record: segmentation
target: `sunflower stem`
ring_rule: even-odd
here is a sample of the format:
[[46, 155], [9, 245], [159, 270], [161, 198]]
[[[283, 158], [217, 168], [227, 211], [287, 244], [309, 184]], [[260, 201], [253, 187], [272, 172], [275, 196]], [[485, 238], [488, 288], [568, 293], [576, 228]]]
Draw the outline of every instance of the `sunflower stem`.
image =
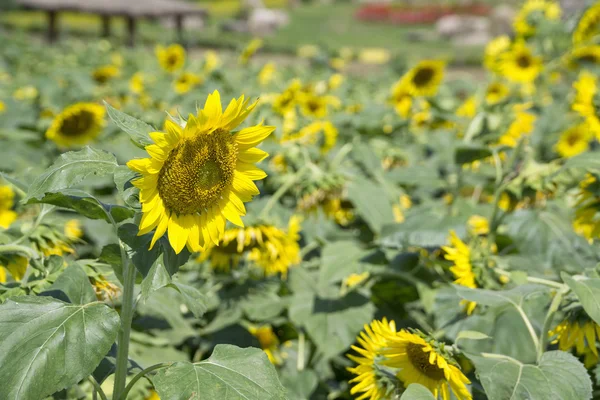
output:
[[547, 312], [542, 330], [540, 334], [540, 344], [538, 348], [537, 357], [537, 362], [539, 363], [544, 353], [547, 346], [549, 337], [548, 333], [552, 324], [555, 315], [559, 308], [562, 301], [563, 297], [569, 290], [568, 286], [563, 286], [563, 288], [557, 292], [553, 299]]
[[298, 348], [297, 367], [297, 371], [303, 371], [305, 362], [304, 363], [305, 343], [305, 336], [304, 332], [300, 332], [298, 340]]
[[107, 400], [107, 397], [99, 383], [98, 383], [94, 377], [90, 375], [89, 377], [89, 381], [90, 381], [93, 387], [93, 398], [96, 399], [96, 395], [98, 394], [100, 396], [101, 400]]
[[307, 169], [307, 167], [303, 167], [289, 180], [284, 184], [271, 196], [266, 204], [259, 214], [259, 219], [267, 218], [266, 217], [272, 208], [278, 201], [299, 179]]
[[[149, 373], [161, 368], [169, 367], [174, 363], [170, 362], [165, 362], [163, 363], [155, 364], [143, 370], [136, 375], [134, 377], [129, 383], [125, 389], [121, 397], [124, 400], [126, 399], [129, 392], [137, 382], [139, 380], [144, 377]], [[116, 398], [115, 398], [115, 400], [120, 400]]]

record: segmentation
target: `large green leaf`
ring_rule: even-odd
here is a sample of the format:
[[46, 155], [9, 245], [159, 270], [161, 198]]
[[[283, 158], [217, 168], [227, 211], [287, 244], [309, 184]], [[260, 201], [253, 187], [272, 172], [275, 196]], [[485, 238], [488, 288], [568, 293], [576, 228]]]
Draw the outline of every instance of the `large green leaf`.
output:
[[358, 271], [360, 259], [368, 253], [359, 247], [358, 243], [354, 241], [338, 241], [326, 245], [322, 251], [322, 264], [319, 270], [319, 287], [323, 288], [333, 283], [341, 281], [350, 274]]
[[591, 170], [600, 171], [600, 152], [586, 152], [570, 158], [567, 160], [563, 166], [563, 168], [580, 168], [589, 171]]
[[273, 400], [286, 398], [283, 387], [279, 381], [276, 370], [262, 350], [253, 348], [242, 349], [231, 345], [217, 345], [209, 359], [198, 363], [178, 362], [167, 368], [160, 370], [152, 380], [156, 390], [162, 399], [177, 400], [211, 399], [228, 400]]
[[357, 177], [348, 187], [348, 197], [356, 209], [358, 214], [364, 219], [369, 226], [375, 233], [379, 233], [384, 225], [394, 222], [394, 218], [391, 204], [386, 191], [382, 186], [372, 181]]
[[486, 146], [480, 146], [471, 144], [467, 145], [460, 146], [455, 149], [455, 162], [458, 164], [468, 164], [481, 159], [488, 157], [492, 155], [490, 148]]
[[596, 278], [590, 278], [583, 276], [578, 276], [572, 277], [563, 272], [561, 276], [578, 298], [587, 314], [597, 323], [600, 324], [600, 279]]
[[98, 177], [112, 174], [117, 166], [116, 158], [112, 154], [99, 150], [87, 147], [81, 150], [64, 153], [42, 174], [36, 178], [30, 186], [30, 190], [24, 200], [26, 202], [35, 199], [39, 200], [43, 198], [46, 193], [53, 193], [75, 186], [91, 175]]
[[118, 314], [105, 304], [95, 303], [84, 305], [69, 304], [49, 297], [26, 296], [12, 298], [0, 306], [0, 380], [2, 388], [1, 399], [6, 400], [41, 399], [78, 382], [90, 374], [106, 354], [115, 340], [119, 324]]
[[562, 400], [569, 399], [586, 400], [592, 398], [592, 385], [591, 380], [584, 366], [571, 354], [560, 351], [551, 351], [542, 355], [539, 365], [525, 364], [509, 357], [490, 354], [483, 356], [471, 356], [470, 359], [474, 362], [478, 375], [487, 395], [490, 400], [518, 400], [522, 399], [537, 400]]
[[44, 293], [56, 297], [53, 292], [60, 292], [64, 294], [72, 304], [87, 304], [97, 300], [95, 292], [86, 273], [80, 265], [74, 264], [65, 269], [62, 273], [56, 280]]
[[435, 400], [435, 398], [429, 389], [428, 389], [422, 385], [417, 383], [412, 383], [414, 384], [410, 384], [400, 398], [400, 400]]
[[130, 247], [129, 253], [131, 260], [140, 273], [144, 276], [147, 276], [154, 263], [160, 255], [161, 247], [158, 242], [151, 250], [149, 247], [154, 233], [153, 232], [140, 236], [137, 235], [139, 230], [136, 224], [127, 223], [120, 226], [118, 230], [118, 235], [121, 240]]
[[146, 123], [117, 110], [104, 101], [104, 103], [108, 114], [111, 120], [121, 129], [127, 133], [135, 144], [142, 148], [153, 143], [149, 135], [150, 132], [156, 131], [156, 129]]

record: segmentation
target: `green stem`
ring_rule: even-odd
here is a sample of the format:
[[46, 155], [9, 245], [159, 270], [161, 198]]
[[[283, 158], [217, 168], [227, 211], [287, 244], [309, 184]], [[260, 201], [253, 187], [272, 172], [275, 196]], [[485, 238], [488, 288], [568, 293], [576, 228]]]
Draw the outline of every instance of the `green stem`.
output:
[[125, 388], [128, 370], [128, 356], [131, 326], [133, 318], [134, 288], [135, 284], [136, 270], [135, 266], [128, 262], [126, 255], [123, 259], [124, 248], [122, 242], [120, 242], [122, 252], [124, 276], [121, 315], [121, 325], [118, 333], [117, 342], [118, 345], [117, 352], [113, 398], [117, 400], [121, 398]]
[[[124, 400], [126, 399], [129, 392], [137, 382], [140, 379], [144, 377], [149, 373], [158, 369], [162, 368], [167, 367], [174, 363], [168, 362], [156, 364], [145, 369], [140, 372], [136, 375], [134, 377], [129, 383], [120, 397]], [[116, 398], [115, 396], [115, 400], [119, 400]]]
[[34, 258], [34, 259], [38, 258], [38, 255], [36, 251], [26, 246], [21, 245], [17, 244], [7, 244], [3, 245], [0, 245], [0, 253], [21, 253], [25, 254], [29, 258]]
[[521, 307], [515, 307], [519, 313], [526, 326], [528, 330], [535, 348], [539, 351], [540, 345], [537, 334], [536, 335], [535, 330], [532, 325], [531, 322]]
[[298, 340], [298, 349], [297, 366], [297, 370], [300, 371], [304, 370], [305, 341], [305, 336], [304, 332], [300, 332]]
[[557, 292], [552, 301], [545, 318], [544, 324], [542, 330], [540, 334], [540, 344], [538, 348], [537, 357], [538, 364], [546, 349], [549, 336], [548, 333], [552, 324], [555, 314], [558, 310], [562, 301], [564, 295], [569, 291], [569, 287], [564, 287]]
[[289, 180], [284, 184], [271, 196], [266, 204], [259, 214], [259, 219], [265, 218], [268, 214], [271, 209], [277, 202], [299, 179], [306, 170], [306, 167], [303, 167]]
[[29, 238], [34, 231], [38, 228], [45, 216], [51, 212], [55, 207], [47, 204], [43, 204], [38, 215], [31, 228], [22, 236], [10, 244], [18, 244]]
[[94, 388], [94, 399], [97, 392], [100, 396], [101, 400], [108, 400], [107, 397], [102, 388], [93, 376], [89, 376], [89, 380], [93, 386]]
[[[526, 278], [528, 282], [533, 283], [541, 284], [547, 286], [563, 290], [566, 286], [565, 285], [558, 282], [553, 281], [541, 278], [527, 276], [529, 277]], [[510, 273], [496, 268], [495, 272], [500, 275], [510, 278]]]

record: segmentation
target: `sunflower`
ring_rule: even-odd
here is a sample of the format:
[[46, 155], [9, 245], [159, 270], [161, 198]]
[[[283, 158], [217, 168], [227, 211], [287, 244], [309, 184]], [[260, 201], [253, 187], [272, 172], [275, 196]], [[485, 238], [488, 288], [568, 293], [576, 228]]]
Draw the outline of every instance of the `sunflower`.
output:
[[211, 246], [200, 256], [200, 262], [209, 259], [213, 268], [227, 271], [232, 267], [236, 267], [244, 257], [267, 276], [279, 274], [285, 279], [288, 269], [300, 262], [300, 248], [298, 242], [300, 238], [299, 232], [301, 228], [299, 217], [291, 217], [288, 224], [287, 232], [272, 225], [261, 224], [243, 228], [234, 228], [226, 230], [218, 246]]
[[578, 45], [587, 42], [599, 33], [600, 23], [600, 3], [596, 2], [597, 3], [587, 9], [579, 21], [573, 33], [573, 44]]
[[405, 221], [405, 217], [404, 212], [412, 207], [412, 200], [408, 195], [404, 194], [399, 197], [399, 202], [392, 205], [392, 209], [394, 217], [394, 222], [398, 223], [402, 223]]
[[600, 210], [600, 197], [597, 195], [599, 186], [597, 178], [590, 174], [579, 184], [578, 200], [576, 204], [575, 218], [573, 222], [573, 227], [575, 231], [590, 241], [600, 236], [600, 215], [597, 210]]
[[570, 68], [575, 69], [585, 67], [591, 65], [596, 67], [600, 65], [600, 45], [585, 45], [574, 49], [568, 57], [568, 63]]
[[275, 76], [276, 72], [276, 65], [273, 63], [268, 63], [264, 65], [264, 66], [261, 70], [258, 75], [258, 79], [259, 83], [263, 86], [267, 85], [272, 81]]
[[353, 273], [349, 275], [344, 279], [342, 283], [342, 287], [348, 289], [355, 287], [361, 284], [367, 280], [371, 274], [367, 271], [359, 274], [357, 273]]
[[538, 76], [543, 69], [542, 58], [534, 55], [529, 47], [523, 42], [517, 42], [512, 46], [511, 50], [503, 54], [500, 63], [500, 72], [507, 78], [512, 81], [523, 83], [533, 82]]
[[177, 44], [172, 44], [166, 48], [160, 45], [156, 46], [155, 51], [156, 56], [161, 67], [167, 72], [171, 73], [176, 71], [182, 68], [185, 62], [186, 54], [185, 49], [181, 45]]
[[103, 275], [97, 275], [89, 278], [94, 289], [98, 301], [113, 301], [118, 298], [121, 293], [121, 288], [115, 284], [106, 279]]
[[190, 72], [183, 72], [178, 76], [174, 82], [174, 89], [176, 93], [180, 94], [184, 94], [188, 92], [195, 87], [203, 83], [203, 78], [200, 76]]
[[269, 325], [260, 326], [250, 325], [248, 328], [248, 330], [258, 341], [262, 350], [265, 352], [270, 362], [275, 365], [279, 365], [282, 364], [282, 359], [279, 353], [279, 340], [275, 333], [273, 332], [273, 328]]
[[358, 345], [354, 345], [350, 347], [359, 355], [348, 354], [347, 357], [359, 365], [347, 368], [350, 373], [357, 376], [348, 382], [353, 385], [350, 391], [351, 395], [361, 394], [355, 400], [376, 400], [389, 399], [394, 387], [384, 373], [381, 372], [377, 362], [382, 359], [382, 352], [387, 345], [389, 337], [393, 337], [397, 334], [395, 322], [384, 318], [380, 321], [376, 320], [364, 326], [364, 329], [357, 338]]
[[92, 73], [92, 77], [97, 84], [102, 85], [107, 83], [107, 82], [116, 77], [119, 76], [120, 72], [118, 68], [113, 65], [106, 65], [95, 69]]
[[36, 232], [31, 237], [34, 249], [46, 257], [53, 255], [62, 256], [75, 253], [75, 251], [71, 245], [71, 241], [64, 233], [60, 232], [53, 226], [43, 224], [38, 227]]
[[8, 271], [11, 275], [15, 281], [20, 281], [24, 276], [26, 271], [29, 264], [28, 258], [18, 255], [11, 255], [3, 257], [0, 261], [0, 283], [6, 283], [6, 271]]
[[[303, 195], [298, 203], [298, 210], [308, 214], [316, 214], [320, 209], [326, 217], [343, 226], [350, 224], [355, 219], [354, 210], [349, 202], [345, 201], [342, 197], [342, 187], [335, 185], [331, 186], [326, 183], [319, 188]], [[315, 184], [319, 187], [319, 182]]]
[[545, 20], [548, 21], [555, 21], [559, 19], [561, 14], [560, 5], [553, 1], [539, 0], [527, 0], [524, 4], [515, 18], [514, 23], [514, 28], [517, 33], [525, 37], [534, 35], [539, 24]]
[[336, 108], [340, 106], [340, 101], [337, 97], [330, 95], [317, 95], [313, 93], [309, 93], [301, 92], [298, 96], [298, 101], [301, 107], [301, 110], [304, 115], [308, 117], [318, 119], [327, 117], [330, 105]]
[[589, 149], [589, 143], [592, 139], [593, 135], [587, 124], [583, 123], [571, 127], [562, 133], [560, 138], [555, 147], [556, 152], [562, 157], [569, 158], [582, 153]]
[[145, 82], [146, 78], [142, 72], [135, 72], [129, 81], [129, 87], [132, 92], [136, 94], [141, 94], [144, 92], [145, 86]]
[[506, 99], [510, 92], [510, 90], [507, 85], [506, 85], [501, 82], [496, 81], [489, 84], [486, 89], [485, 100], [488, 105], [494, 105], [499, 103]]
[[403, 118], [408, 118], [410, 114], [412, 107], [413, 102], [413, 98], [409, 90], [407, 85], [401, 79], [396, 82], [392, 88], [391, 101], [397, 114]]
[[11, 224], [15, 221], [17, 217], [17, 213], [13, 209], [15, 204], [14, 200], [15, 194], [11, 186], [5, 185], [0, 185], [0, 228], [8, 229]]
[[0, 100], [0, 114], [4, 113], [6, 109], [6, 106], [4, 102]]
[[526, 112], [520, 111], [516, 113], [515, 118], [506, 131], [499, 139], [499, 144], [510, 147], [516, 147], [519, 140], [524, 136], [530, 135], [535, 126], [536, 116]]
[[[458, 237], [454, 231], [450, 231], [450, 246], [443, 246], [442, 248], [445, 252], [445, 259], [453, 262], [453, 266], [450, 269], [455, 278], [454, 283], [470, 288], [477, 288], [476, 279], [471, 262], [471, 249]], [[475, 302], [465, 300], [461, 300], [461, 304], [465, 306], [465, 310], [468, 315], [472, 314], [476, 306]]]
[[156, 229], [150, 244], [151, 249], [157, 240], [167, 232], [169, 241], [175, 252], [179, 254], [186, 245], [192, 251], [200, 251], [209, 243], [218, 244], [224, 232], [226, 219], [242, 228], [243, 223], [240, 217], [246, 213], [244, 204], [260, 193], [253, 181], [265, 178], [266, 174], [254, 165], [269, 155], [255, 147], [274, 131], [275, 127], [258, 125], [232, 132], [256, 106], [257, 102], [250, 104], [243, 96], [230, 102], [223, 112], [219, 92], [215, 91], [208, 96], [203, 109], [199, 111], [197, 117], [190, 115], [184, 128], [170, 121], [166, 122], [167, 133], [155, 132], [149, 134], [155, 143], [145, 148], [151, 158], [130, 160], [127, 167], [143, 175], [132, 183], [139, 188], [143, 214], [138, 232], [141, 236]]
[[50, 139], [60, 146], [68, 147], [84, 145], [98, 136], [102, 130], [105, 124], [104, 118], [105, 110], [103, 106], [93, 103], [76, 103], [64, 109], [60, 114], [56, 116], [46, 132], [46, 138]]
[[585, 367], [589, 369], [597, 364], [599, 359], [597, 347], [597, 339], [600, 338], [600, 326], [585, 316], [585, 314], [577, 311], [571, 312], [569, 316], [558, 324], [555, 329], [549, 332], [549, 336], [555, 337], [553, 343], [558, 344], [559, 350], [567, 352], [574, 348], [576, 352], [579, 356], [584, 356], [584, 361]]
[[366, 64], [370, 64], [379, 65], [388, 63], [390, 61], [391, 57], [389, 50], [382, 48], [365, 48], [359, 52], [358, 57], [359, 61]]
[[410, 332], [402, 330], [400, 332], [386, 335], [386, 348], [381, 352], [387, 359], [382, 363], [393, 368], [398, 368], [397, 376], [406, 388], [412, 383], [418, 383], [428, 388], [437, 400], [439, 394], [443, 400], [451, 400], [450, 390], [457, 400], [471, 400], [472, 397], [466, 386], [471, 382], [460, 370], [457, 363], [445, 348], [443, 343], [438, 343], [432, 339], [425, 340], [424, 335], [418, 331]]
[[[316, 121], [304, 127], [297, 133], [284, 134], [281, 140], [281, 143], [289, 143], [289, 142], [305, 144], [314, 144], [319, 143], [319, 147], [322, 154], [326, 153], [334, 147], [337, 141], [338, 131], [336, 127], [329, 121]], [[321, 139], [321, 133], [323, 134]]]
[[576, 91], [574, 101], [571, 108], [585, 118], [589, 128], [596, 137], [600, 139], [600, 112], [597, 107], [598, 85], [596, 76], [586, 71], [582, 71], [578, 79], [573, 85]]
[[493, 72], [499, 72], [500, 68], [501, 60], [504, 54], [508, 52], [511, 46], [511, 42], [509, 36], [503, 35], [495, 38], [489, 42], [486, 46], [484, 54], [484, 64], [487, 69]]
[[477, 102], [475, 96], [470, 96], [460, 105], [456, 111], [456, 115], [459, 117], [473, 118], [476, 114], [477, 110]]
[[74, 241], [81, 239], [83, 235], [82, 225], [80, 221], [76, 219], [71, 219], [66, 222], [64, 228], [64, 234], [69, 240]]
[[221, 60], [217, 52], [216, 52], [212, 50], [209, 50], [204, 53], [204, 60], [203, 71], [205, 74], [209, 74], [221, 65]]
[[421, 61], [404, 75], [401, 80], [410, 94], [414, 96], [431, 96], [435, 95], [443, 78], [445, 62], [438, 60], [425, 60]]
[[252, 57], [263, 45], [263, 40], [256, 38], [251, 40], [241, 53], [239, 57], [239, 64], [246, 65]]
[[475, 235], [487, 235], [489, 232], [489, 220], [485, 217], [478, 215], [474, 215], [468, 218], [467, 224], [470, 232]]

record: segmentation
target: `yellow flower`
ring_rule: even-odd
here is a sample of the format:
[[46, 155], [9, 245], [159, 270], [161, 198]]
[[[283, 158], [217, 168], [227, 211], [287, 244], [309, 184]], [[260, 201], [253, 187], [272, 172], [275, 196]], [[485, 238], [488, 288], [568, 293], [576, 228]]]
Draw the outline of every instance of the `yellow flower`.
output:
[[11, 209], [14, 207], [14, 200], [15, 194], [11, 186], [5, 185], [0, 185], [0, 228], [8, 229], [12, 223], [16, 220], [17, 216], [16, 212]]
[[580, 190], [578, 195], [579, 199], [577, 202], [576, 207], [575, 218], [573, 222], [573, 227], [576, 232], [590, 241], [600, 236], [600, 216], [598, 212], [599, 199], [594, 190], [597, 184], [596, 178], [591, 174], [579, 184]]
[[359, 52], [358, 57], [359, 61], [368, 64], [384, 64], [388, 63], [391, 58], [391, 54], [390, 54], [389, 50], [382, 48], [365, 48]]
[[256, 38], [251, 40], [241, 53], [239, 57], [239, 61], [241, 65], [246, 65], [254, 54], [263, 46], [263, 40]]
[[514, 22], [514, 28], [517, 33], [523, 36], [530, 36], [534, 34], [538, 25], [545, 20], [550, 21], [559, 20], [561, 13], [560, 5], [553, 1], [539, 0], [527, 0], [523, 5], [519, 12], [516, 16]]
[[489, 222], [487, 218], [479, 215], [473, 215], [468, 219], [467, 223], [470, 232], [476, 235], [487, 235], [489, 232]]
[[287, 275], [288, 269], [300, 262], [300, 249], [298, 244], [300, 227], [300, 217], [292, 217], [289, 222], [287, 232], [272, 225], [261, 224], [244, 228], [232, 228], [225, 231], [222, 239], [217, 246], [209, 246], [200, 257], [199, 261], [210, 260], [213, 268], [228, 271], [233, 267], [237, 266], [244, 255], [257, 267], [263, 271], [266, 276], [281, 274], [284, 279]]
[[293, 110], [297, 103], [300, 96], [301, 89], [302, 85], [299, 79], [293, 79], [290, 83], [286, 89], [279, 95], [275, 99], [273, 103], [273, 108], [278, 114], [284, 115], [289, 112]]
[[486, 46], [484, 56], [484, 64], [487, 69], [493, 72], [499, 72], [502, 57], [509, 51], [511, 44], [510, 38], [506, 35], [502, 35], [497, 37], [489, 42]]
[[317, 119], [327, 117], [329, 106], [339, 107], [340, 103], [339, 99], [337, 97], [329, 95], [323, 95], [321, 96], [310, 93], [301, 93], [298, 98], [301, 106], [301, 111], [305, 116]]
[[392, 93], [391, 100], [394, 106], [396, 113], [400, 116], [404, 118], [408, 118], [412, 109], [413, 99], [407, 84], [401, 79], [397, 82], [396, 82], [392, 88]]
[[24, 276], [28, 266], [29, 260], [25, 257], [17, 255], [12, 255], [0, 263], [0, 283], [6, 282], [6, 272], [3, 270], [8, 270], [12, 276], [15, 281], [20, 281]]
[[23, 101], [24, 100], [30, 100], [34, 99], [39, 96], [37, 95], [39, 94], [38, 89], [33, 86], [29, 85], [27, 86], [21, 87], [16, 90], [13, 94], [13, 98], [17, 100]]
[[598, 84], [596, 76], [586, 71], [582, 71], [577, 81], [573, 85], [576, 92], [574, 101], [571, 108], [585, 118], [589, 128], [596, 137], [596, 138], [600, 138], [600, 112], [596, 106], [596, 97], [598, 94]]
[[499, 103], [506, 99], [510, 92], [510, 90], [507, 85], [497, 81], [491, 83], [487, 86], [485, 98], [486, 102], [490, 105], [494, 105]]
[[312, 45], [302, 45], [297, 48], [297, 56], [301, 58], [310, 59], [314, 58], [319, 54], [320, 50], [318, 46]]
[[598, 354], [596, 342], [600, 335], [600, 326], [593, 321], [588, 319], [582, 320], [578, 318], [567, 318], [557, 325], [555, 329], [549, 332], [549, 336], [556, 336], [554, 343], [558, 343], [559, 350], [567, 352], [574, 348], [579, 356], [585, 356], [585, 364], [586, 368], [590, 368], [597, 364], [598, 360]]
[[93, 103], [76, 103], [66, 108], [58, 115], [54, 119], [52, 123], [46, 132], [46, 138], [50, 139], [60, 146], [69, 147], [73, 146], [84, 145], [97, 137], [101, 132], [105, 124], [104, 118], [105, 110], [103, 106]]
[[264, 86], [269, 84], [273, 79], [275, 75], [276, 71], [276, 65], [273, 63], [266, 63], [259, 73], [258, 78], [260, 85]]
[[203, 70], [205, 74], [209, 74], [213, 71], [220, 66], [221, 62], [220, 58], [216, 52], [211, 50], [209, 50], [204, 53], [204, 63]]
[[[337, 142], [338, 132], [337, 128], [329, 121], [316, 121], [302, 128], [298, 133], [284, 134], [281, 140], [282, 143], [291, 143], [289, 142], [305, 144], [318, 144], [321, 153], [324, 154], [333, 148]], [[321, 140], [320, 133], [323, 133]]]
[[180, 94], [184, 94], [188, 92], [195, 87], [203, 83], [203, 79], [202, 77], [190, 72], [183, 72], [178, 76], [174, 82], [174, 89], [176, 93]]
[[146, 400], [161, 400], [158, 394], [155, 390], [150, 390], [150, 391], [149, 395], [144, 399]]
[[406, 89], [414, 96], [431, 96], [435, 95], [443, 78], [445, 63], [444, 61], [436, 60], [422, 60], [402, 77], [402, 82], [406, 85]]
[[329, 64], [334, 70], [341, 71], [346, 67], [346, 61], [343, 59], [338, 57], [334, 57], [329, 60]]
[[477, 109], [477, 102], [475, 96], [471, 96], [465, 100], [456, 111], [456, 115], [460, 117], [472, 118], [476, 115]]
[[4, 102], [0, 100], [0, 114], [4, 113], [6, 109], [5, 103]]
[[375, 320], [368, 325], [364, 325], [364, 330], [357, 338], [358, 346], [350, 346], [358, 355], [347, 354], [348, 358], [359, 365], [347, 368], [350, 373], [357, 376], [348, 382], [353, 385], [350, 391], [351, 395], [361, 394], [355, 400], [380, 400], [387, 399], [390, 391], [391, 390], [382, 378], [376, 363], [381, 357], [382, 352], [388, 344], [388, 337], [392, 337], [397, 334], [395, 323], [384, 318], [381, 321]]
[[600, 3], [596, 2], [594, 5], [587, 9], [579, 21], [574, 31], [573, 36], [573, 43], [577, 45], [590, 41], [591, 39], [599, 33], [600, 23]]
[[82, 226], [80, 221], [76, 219], [72, 219], [67, 221], [64, 227], [64, 233], [67, 238], [74, 241], [75, 240], [80, 239], [83, 235], [83, 231]]
[[399, 197], [399, 201], [397, 204], [393, 204], [392, 208], [394, 217], [394, 221], [397, 223], [401, 223], [405, 221], [404, 211], [412, 207], [412, 201], [408, 195], [404, 194]]
[[[469, 247], [458, 237], [454, 231], [450, 231], [450, 246], [443, 246], [442, 248], [445, 252], [445, 259], [453, 262], [453, 266], [449, 269], [454, 274], [456, 284], [470, 288], [477, 288], [476, 279], [471, 262], [471, 252]], [[465, 305], [467, 314], [470, 315], [476, 307], [476, 303], [470, 301], [462, 300], [461, 303]]]
[[569, 65], [572, 69], [579, 68], [589, 66], [596, 66], [600, 65], [600, 45], [585, 45], [574, 49], [568, 57]]
[[355, 287], [359, 285], [368, 279], [370, 275], [369, 272], [364, 272], [359, 274], [355, 273], [352, 274], [346, 277], [343, 281], [342, 286], [345, 288], [351, 288]]
[[144, 92], [145, 85], [145, 77], [143, 73], [141, 72], [137, 72], [130, 78], [129, 83], [129, 87], [132, 92], [138, 94], [140, 94]]
[[159, 45], [155, 47], [155, 52], [156, 56], [161, 67], [166, 71], [171, 73], [176, 71], [182, 68], [185, 62], [186, 54], [185, 49], [181, 45], [177, 44], [173, 44], [165, 48], [165, 47]]
[[385, 337], [387, 348], [381, 352], [388, 358], [383, 364], [391, 367], [400, 369], [397, 375], [406, 388], [412, 383], [418, 383], [428, 388], [437, 400], [439, 395], [444, 400], [451, 400], [450, 390], [457, 400], [471, 400], [472, 397], [466, 386], [470, 381], [459, 369], [455, 360], [438, 349], [435, 342], [426, 340], [418, 334], [402, 330], [396, 334], [389, 334]]
[[120, 287], [113, 283], [109, 281], [102, 275], [98, 275], [90, 278], [93, 287], [98, 301], [113, 301], [118, 298], [121, 292]]
[[248, 331], [257, 339], [262, 349], [266, 354], [272, 364], [276, 365], [280, 365], [282, 362], [282, 360], [278, 353], [279, 345], [279, 340], [273, 331], [272, 327], [268, 325], [258, 327], [253, 325], [248, 327]]
[[542, 58], [534, 55], [529, 47], [522, 41], [514, 44], [511, 50], [503, 54], [500, 64], [500, 72], [507, 78], [512, 81], [523, 83], [533, 82], [536, 79], [543, 69]]
[[46, 257], [48, 257], [52, 255], [63, 256], [66, 254], [74, 254], [75, 251], [66, 240], [61, 239], [53, 237], [47, 237], [40, 240], [34, 241], [34, 247]]
[[190, 115], [184, 128], [170, 121], [166, 121], [167, 133], [155, 132], [149, 134], [155, 143], [145, 147], [151, 158], [130, 160], [127, 167], [143, 175], [132, 183], [139, 188], [143, 215], [138, 232], [141, 236], [156, 229], [150, 244], [151, 249], [157, 240], [167, 232], [169, 241], [175, 252], [179, 254], [186, 245], [192, 251], [199, 251], [211, 243], [218, 244], [223, 234], [227, 220], [241, 227], [243, 223], [240, 217], [246, 214], [244, 203], [249, 201], [260, 192], [253, 181], [265, 178], [266, 174], [254, 165], [267, 157], [267, 153], [255, 147], [274, 131], [275, 127], [258, 125], [232, 132], [249, 114], [258, 102], [251, 104], [243, 96], [230, 102], [228, 108], [223, 112], [219, 91], [209, 94], [203, 109], [199, 111], [197, 117]]
[[343, 83], [345, 79], [344, 77], [345, 76], [340, 73], [336, 73], [331, 75], [328, 81], [328, 89], [330, 90], [334, 90], [340, 87]]
[[589, 149], [589, 142], [593, 139], [593, 135], [587, 124], [583, 123], [584, 124], [579, 124], [572, 127], [563, 132], [555, 147], [556, 152], [562, 157], [569, 158], [582, 153]]
[[533, 131], [536, 119], [536, 116], [528, 113], [519, 111], [516, 115], [515, 119], [509, 126], [506, 132], [501, 136], [499, 140], [499, 144], [504, 145], [510, 147], [515, 147], [521, 137], [528, 135]]
[[112, 79], [119, 76], [120, 72], [118, 68], [112, 65], [106, 65], [95, 69], [92, 73], [92, 77], [96, 83], [101, 85], [106, 83]]

